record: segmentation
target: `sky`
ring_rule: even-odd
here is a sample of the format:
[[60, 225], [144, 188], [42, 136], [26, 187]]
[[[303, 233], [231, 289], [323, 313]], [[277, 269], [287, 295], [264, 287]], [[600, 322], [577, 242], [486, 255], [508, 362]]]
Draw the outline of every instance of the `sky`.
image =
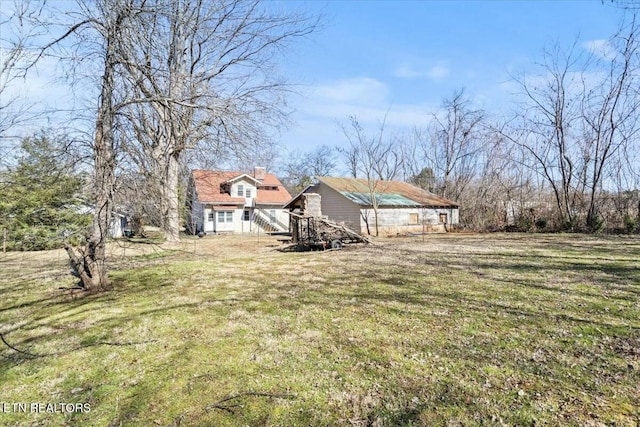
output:
[[[320, 145], [343, 146], [348, 143], [339, 126], [355, 115], [366, 129], [375, 130], [386, 116], [387, 130], [403, 132], [425, 123], [447, 97], [463, 88], [478, 108], [483, 108], [491, 115], [508, 115], [517, 97], [512, 75], [531, 72], [542, 58], [543, 49], [556, 43], [565, 48], [575, 43], [578, 49], [588, 50], [600, 45], [616, 31], [624, 11], [608, 0], [553, 1], [337, 1], [268, 0], [277, 7], [290, 8], [323, 16], [319, 30], [292, 44], [279, 65], [279, 70], [296, 88], [297, 94], [290, 96], [288, 107], [292, 109], [290, 126], [275, 137], [286, 150], [309, 151]], [[51, 106], [65, 105], [73, 95], [51, 79], [49, 73], [55, 66], [44, 62], [31, 72], [19, 92]], [[9, 0], [0, 0], [0, 6], [7, 5]]]
[[283, 146], [309, 150], [318, 145], [343, 145], [347, 142], [339, 126], [352, 114], [373, 131], [386, 116], [387, 129], [403, 131], [423, 124], [454, 91], [464, 89], [477, 106], [496, 116], [509, 114], [517, 97], [513, 76], [532, 72], [543, 57], [543, 49], [556, 44], [568, 49], [575, 42], [578, 49], [592, 49], [614, 34], [622, 18], [622, 9], [608, 1], [476, 1], [336, 1], [299, 3], [309, 10], [324, 15], [322, 28], [294, 47], [283, 63], [283, 71], [293, 83], [299, 84], [299, 95], [291, 98], [291, 106], [295, 109], [291, 126], [280, 135]]

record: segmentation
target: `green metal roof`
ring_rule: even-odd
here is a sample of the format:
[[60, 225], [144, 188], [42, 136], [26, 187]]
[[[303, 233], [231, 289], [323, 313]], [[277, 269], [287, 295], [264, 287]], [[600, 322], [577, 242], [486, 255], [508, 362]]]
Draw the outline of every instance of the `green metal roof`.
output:
[[[412, 206], [410, 207], [420, 206], [420, 204], [400, 194], [394, 193], [375, 193], [375, 198], [378, 206]], [[368, 193], [344, 191], [339, 192], [353, 202], [359, 205], [372, 206], [371, 195]]]
[[450, 200], [404, 182], [392, 181], [370, 181], [363, 179], [347, 178], [325, 177], [315, 177], [319, 182], [323, 183], [358, 205], [371, 206], [371, 202], [369, 194], [372, 187], [375, 193], [379, 205], [386, 206], [404, 206], [413, 207], [417, 206], [438, 207], [457, 208], [458, 204]]

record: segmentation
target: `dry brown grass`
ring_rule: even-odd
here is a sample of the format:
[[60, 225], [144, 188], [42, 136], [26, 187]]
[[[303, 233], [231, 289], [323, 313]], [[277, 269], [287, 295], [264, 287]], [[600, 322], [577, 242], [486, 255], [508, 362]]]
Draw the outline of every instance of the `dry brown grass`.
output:
[[495, 235], [430, 235], [426, 237], [377, 239], [374, 245], [327, 252], [281, 252], [276, 237], [222, 236], [185, 240], [181, 245], [166, 247], [148, 244], [113, 244], [111, 259], [114, 289], [94, 296], [57, 289], [74, 284], [67, 274], [66, 258], [60, 252], [0, 255], [1, 333], [14, 348], [0, 347], [0, 402], [89, 402], [90, 414], [30, 414], [0, 413], [0, 424], [93, 425], [427, 425], [638, 425], [640, 400], [640, 239], [629, 237], [499, 234]]

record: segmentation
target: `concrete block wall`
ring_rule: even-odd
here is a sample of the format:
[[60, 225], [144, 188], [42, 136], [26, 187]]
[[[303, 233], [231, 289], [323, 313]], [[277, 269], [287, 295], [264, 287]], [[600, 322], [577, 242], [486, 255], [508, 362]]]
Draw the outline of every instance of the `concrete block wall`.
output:
[[321, 217], [322, 215], [321, 198], [320, 194], [314, 193], [307, 193], [302, 195], [303, 211], [306, 215], [310, 215], [316, 217]]

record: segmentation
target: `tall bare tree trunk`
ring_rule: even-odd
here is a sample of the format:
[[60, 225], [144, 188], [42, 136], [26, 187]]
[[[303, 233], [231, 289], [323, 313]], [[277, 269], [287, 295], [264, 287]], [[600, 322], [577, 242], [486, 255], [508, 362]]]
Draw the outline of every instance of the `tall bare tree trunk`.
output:
[[182, 156], [202, 143], [214, 148], [203, 152], [245, 154], [244, 147], [251, 147], [257, 141], [268, 140], [264, 127], [282, 124], [287, 115], [281, 97], [291, 90], [272, 69], [273, 62], [288, 40], [309, 34], [315, 27], [316, 21], [299, 14], [280, 13], [260, 0], [147, 0], [143, 2], [145, 11], [135, 30], [133, 39], [125, 40], [133, 58], [122, 65], [128, 70], [134, 90], [149, 106], [140, 104], [136, 108], [148, 110], [147, 117], [159, 125], [150, 128], [142, 123], [134, 123], [142, 137], [137, 140], [142, 145], [143, 165], [150, 152], [158, 166], [156, 180], [160, 186], [161, 227], [168, 242], [178, 242], [180, 228], [179, 167]]
[[379, 215], [377, 205], [375, 208], [374, 206], [374, 210], [375, 228], [375, 234], [377, 238], [379, 235]]
[[88, 290], [97, 291], [105, 289], [108, 285], [106, 258], [106, 247], [113, 206], [113, 197], [115, 182], [116, 157], [114, 143], [114, 117], [113, 94], [115, 90], [114, 74], [117, 62], [115, 45], [123, 15], [119, 15], [116, 19], [114, 25], [109, 26], [105, 35], [105, 60], [93, 148], [94, 160], [94, 197], [95, 207], [92, 224], [87, 239], [86, 245], [76, 251], [70, 245], [65, 247], [70, 259], [71, 264], [82, 282], [83, 287]]
[[162, 188], [164, 209], [167, 211], [163, 211], [163, 229], [166, 241], [170, 243], [174, 243], [179, 242], [180, 219], [179, 196], [178, 188], [179, 188], [179, 153], [172, 153], [169, 157], [167, 165], [166, 180]]

